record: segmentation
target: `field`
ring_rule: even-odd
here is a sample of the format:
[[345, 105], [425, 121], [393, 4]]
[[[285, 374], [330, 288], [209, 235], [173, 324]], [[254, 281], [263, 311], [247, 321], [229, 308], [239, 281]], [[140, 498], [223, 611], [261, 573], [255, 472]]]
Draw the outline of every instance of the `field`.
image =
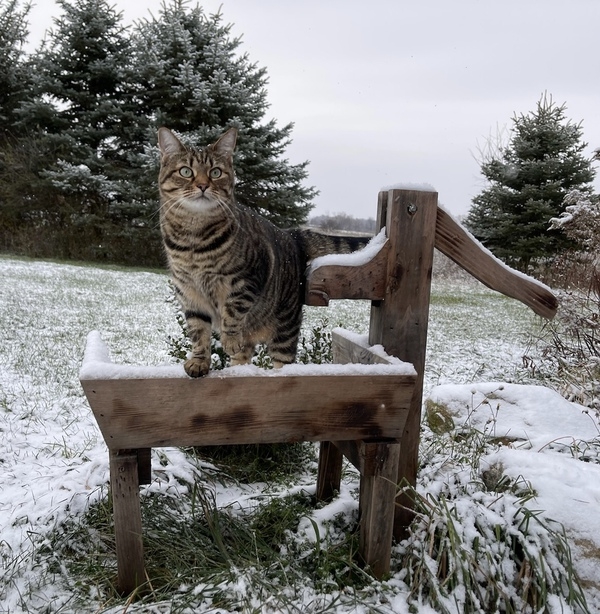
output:
[[[111, 537], [107, 452], [78, 381], [86, 334], [99, 329], [115, 362], [155, 365], [173, 362], [167, 337], [180, 335], [166, 274], [0, 258], [0, 438], [0, 561], [0, 612], [355, 612], [487, 612], [492, 602], [499, 611], [600, 612], [600, 521], [595, 520], [600, 499], [598, 427], [592, 416], [540, 385], [523, 366], [523, 355], [536, 353], [529, 340], [540, 333], [542, 322], [523, 306], [470, 281], [434, 280], [426, 376], [429, 416], [422, 433], [422, 468], [415, 497], [420, 514], [409, 539], [394, 548], [391, 576], [377, 583], [354, 563], [358, 481], [353, 469], [346, 467], [340, 496], [331, 504], [314, 508], [315, 451], [312, 445], [240, 451], [237, 455], [174, 449], [153, 450], [153, 483], [143, 489], [145, 540], [150, 580], [146, 593], [127, 601], [114, 592], [115, 559]], [[366, 333], [369, 304], [341, 301], [328, 308], [309, 308], [305, 316], [305, 338], [324, 322]]]

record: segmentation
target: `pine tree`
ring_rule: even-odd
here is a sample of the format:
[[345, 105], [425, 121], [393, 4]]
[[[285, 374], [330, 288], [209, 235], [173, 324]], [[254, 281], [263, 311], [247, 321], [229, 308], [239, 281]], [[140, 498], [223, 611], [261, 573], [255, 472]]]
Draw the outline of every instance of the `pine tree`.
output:
[[[235, 55], [241, 41], [230, 36], [231, 25], [222, 25], [222, 14], [206, 15], [199, 6], [189, 9], [185, 0], [174, 0], [169, 4], [164, 2], [158, 17], [141, 21], [135, 34], [135, 75], [131, 78], [138, 86], [135, 98], [146, 115], [154, 118], [154, 129], [164, 125], [179, 132], [183, 139], [198, 145], [204, 145], [216, 139], [228, 126], [238, 127], [239, 135], [235, 162], [237, 178], [236, 190], [239, 200], [256, 209], [279, 225], [296, 225], [305, 221], [312, 206], [310, 202], [315, 194], [314, 189], [303, 186], [307, 163], [292, 165], [282, 157], [290, 142], [291, 124], [278, 128], [275, 121], [263, 121], [267, 108], [266, 71], [250, 62], [246, 54]], [[147, 149], [138, 158], [149, 170], [146, 176], [152, 180], [145, 192], [149, 198], [156, 198], [157, 157], [152, 158]]]
[[[98, 257], [127, 262], [140, 262], [138, 251], [147, 245], [150, 226], [147, 221], [151, 213], [145, 202], [141, 204], [131, 197], [139, 170], [130, 167], [130, 135], [151, 121], [139, 114], [134, 102], [127, 69], [131, 56], [131, 40], [129, 28], [122, 26], [122, 15], [105, 0], [56, 0], [62, 11], [39, 49], [30, 60], [33, 75], [31, 99], [22, 104], [19, 112], [21, 125], [28, 134], [34, 179], [25, 189], [29, 191], [27, 221], [43, 220], [44, 225], [55, 227], [55, 247], [63, 257], [92, 258]], [[154, 230], [156, 257], [147, 259], [154, 264], [160, 261], [159, 234]]]
[[550, 228], [550, 220], [559, 216], [565, 207], [564, 199], [569, 190], [578, 189], [584, 193], [591, 193], [591, 183], [595, 174], [590, 161], [582, 153], [587, 144], [582, 141], [582, 124], [575, 124], [565, 118], [566, 105], [558, 106], [545, 93], [538, 102], [536, 110], [528, 115], [514, 115], [510, 143], [481, 164], [481, 172], [490, 185], [474, 198], [466, 223], [475, 236], [494, 253], [517, 268], [526, 271], [530, 265], [543, 258], [551, 257], [570, 247], [570, 239], [556, 228]]
[[124, 163], [120, 142], [116, 137], [122, 124], [128, 119], [123, 103], [123, 96], [126, 86], [124, 69], [130, 55], [130, 44], [126, 29], [121, 24], [122, 16], [104, 0], [57, 0], [63, 13], [55, 22], [55, 26], [33, 60], [36, 76], [34, 82], [35, 100], [23, 106], [21, 113], [24, 121], [30, 128], [35, 127], [49, 152], [55, 159], [45, 176], [74, 203], [79, 197], [81, 209], [102, 215], [107, 215], [113, 201], [119, 201], [119, 169]]
[[27, 39], [28, 31], [27, 18], [31, 7], [30, 3], [21, 7], [19, 0], [0, 0], [0, 134], [4, 136], [3, 140], [15, 134], [15, 111], [26, 98], [29, 87], [29, 74], [24, 58], [23, 48]]
[[565, 196], [565, 209], [559, 217], [551, 219], [551, 227], [564, 231], [576, 244], [577, 248], [585, 252], [591, 252], [600, 263], [600, 194], [585, 194], [575, 188]]

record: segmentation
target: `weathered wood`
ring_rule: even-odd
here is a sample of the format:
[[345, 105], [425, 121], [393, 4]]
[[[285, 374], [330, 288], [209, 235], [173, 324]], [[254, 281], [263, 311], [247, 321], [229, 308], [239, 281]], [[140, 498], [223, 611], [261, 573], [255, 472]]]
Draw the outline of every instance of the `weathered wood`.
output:
[[[488, 287], [505, 295], [521, 301], [539, 315], [551, 320], [557, 312], [558, 300], [550, 290], [542, 284], [515, 271], [495, 258], [444, 210], [438, 207], [435, 231], [435, 247]], [[358, 299], [381, 300], [385, 298], [386, 268], [388, 264], [390, 245], [389, 240], [371, 261], [359, 267], [336, 265], [324, 266], [309, 270], [307, 278], [305, 299], [306, 305], [317, 306], [327, 306], [330, 299]]]
[[[306, 301], [312, 305], [326, 305], [332, 297], [372, 299], [369, 344], [383, 345], [387, 353], [412, 363], [418, 375], [378, 374], [254, 377], [209, 377], [201, 379], [82, 379], [82, 384], [110, 451], [111, 489], [113, 494], [119, 589], [128, 593], [144, 582], [144, 572], [139, 484], [151, 481], [150, 447], [310, 441], [322, 441], [316, 497], [327, 501], [340, 486], [343, 455], [347, 457], [361, 473], [360, 498], [360, 556], [378, 578], [389, 571], [392, 532], [401, 538], [412, 517], [412, 499], [402, 494], [395, 505], [397, 484], [403, 480], [414, 486], [416, 478], [433, 249], [433, 245], [491, 288], [519, 300], [547, 319], [556, 313], [557, 299], [543, 286], [500, 264], [445, 212], [437, 207], [437, 193], [411, 190], [391, 190], [379, 194], [378, 226], [386, 226], [388, 239], [377, 255], [363, 266], [323, 266], [312, 270], [307, 278]], [[335, 361], [341, 363], [386, 364], [389, 360], [335, 332], [333, 336]]]
[[192, 379], [142, 379], [82, 380], [82, 385], [109, 449], [119, 449], [147, 447], [286, 442], [395, 437], [401, 435], [416, 376], [391, 374], [378, 375], [235, 377]]
[[310, 268], [307, 275], [305, 299], [306, 304], [312, 306], [327, 306], [330, 299], [366, 299], [370, 300], [381, 299], [385, 296], [385, 269], [388, 258], [389, 245], [387, 241], [375, 256], [368, 262], [360, 266], [327, 265], [314, 268]]
[[391, 361], [375, 353], [369, 348], [363, 347], [355, 343], [351, 340], [333, 330], [332, 335], [332, 352], [333, 362], [337, 364], [359, 363], [360, 364], [391, 364]]
[[[397, 483], [405, 479], [412, 485], [416, 483], [424, 370], [428, 322], [432, 266], [437, 214], [437, 193], [407, 190], [391, 190], [379, 194], [378, 215], [378, 227], [386, 227], [390, 244], [385, 300], [372, 302], [369, 341], [370, 345], [382, 344], [387, 353], [412, 363], [417, 373], [411, 404], [402, 439], [402, 452], [398, 467]], [[412, 518], [409, 500], [402, 499], [402, 507], [397, 507], [394, 532], [397, 537], [402, 537]]]
[[[360, 473], [360, 538], [359, 555], [363, 562], [370, 567], [374, 576], [380, 578], [389, 572], [392, 537], [394, 528], [397, 475], [401, 446], [399, 440], [366, 441], [338, 441], [328, 444], [338, 449], [340, 461], [343, 453], [357, 469]], [[331, 448], [326, 448], [329, 454]]]
[[331, 501], [335, 493], [340, 491], [343, 456], [337, 447], [331, 442], [323, 441], [320, 445], [316, 494], [317, 501]]
[[360, 473], [364, 469], [363, 462], [363, 457], [361, 456], [360, 441], [339, 440], [332, 442], [338, 449], [350, 462]]
[[381, 578], [390, 571], [391, 546], [394, 526], [396, 487], [396, 479], [400, 457], [400, 444], [396, 442], [360, 442], [359, 447], [362, 466], [360, 488], [360, 520], [359, 555], [376, 578]]
[[138, 455], [137, 450], [110, 450], [110, 474], [113, 508], [118, 575], [118, 589], [124, 594], [129, 594], [144, 582], [145, 578], [141, 515], [139, 496], [138, 465]]
[[447, 213], [438, 207], [436, 228], [435, 247], [480, 281], [490, 288], [510, 297], [520, 301], [529, 307], [537, 314], [548, 319], [552, 319], [556, 313], [558, 306], [558, 300], [546, 287], [532, 279], [520, 275], [497, 260], [486, 250], [459, 224]]

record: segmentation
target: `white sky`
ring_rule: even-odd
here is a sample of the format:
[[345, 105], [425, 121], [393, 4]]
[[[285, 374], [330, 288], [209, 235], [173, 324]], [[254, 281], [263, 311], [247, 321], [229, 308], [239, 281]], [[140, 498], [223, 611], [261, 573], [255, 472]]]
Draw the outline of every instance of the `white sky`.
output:
[[[208, 14], [221, 8], [225, 23], [233, 23], [232, 35], [242, 36], [241, 52], [248, 52], [250, 60], [267, 69], [270, 108], [265, 119], [275, 118], [279, 124], [296, 123], [287, 155], [292, 162], [310, 161], [308, 183], [321, 191], [312, 214], [345, 212], [357, 217], [375, 217], [378, 189], [398, 182], [429, 183], [437, 189], [440, 201], [455, 215], [465, 214], [484, 185], [479, 171], [478, 152], [487, 139], [511, 124], [512, 115], [531, 112], [545, 90], [558, 104], [567, 103], [567, 117], [583, 124], [584, 140], [589, 143], [587, 154], [600, 146], [600, 54], [598, 48], [599, 0], [297, 0], [209, 0], [200, 3]], [[30, 16], [31, 43], [36, 44], [59, 11], [52, 0], [38, 0]], [[158, 12], [162, 0], [113, 0], [128, 22]], [[600, 192], [600, 179], [596, 180], [596, 190]]]

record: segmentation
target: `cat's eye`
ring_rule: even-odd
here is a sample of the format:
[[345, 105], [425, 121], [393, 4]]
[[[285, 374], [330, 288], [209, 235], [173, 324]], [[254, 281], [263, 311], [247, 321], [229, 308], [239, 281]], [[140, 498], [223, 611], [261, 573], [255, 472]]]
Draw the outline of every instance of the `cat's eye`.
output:
[[212, 179], [216, 179], [220, 177], [221, 177], [222, 173], [221, 169], [216, 167], [211, 169], [209, 174]]
[[186, 178], [190, 178], [194, 175], [192, 169], [186, 166], [184, 166], [179, 169], [179, 173], [182, 177]]

